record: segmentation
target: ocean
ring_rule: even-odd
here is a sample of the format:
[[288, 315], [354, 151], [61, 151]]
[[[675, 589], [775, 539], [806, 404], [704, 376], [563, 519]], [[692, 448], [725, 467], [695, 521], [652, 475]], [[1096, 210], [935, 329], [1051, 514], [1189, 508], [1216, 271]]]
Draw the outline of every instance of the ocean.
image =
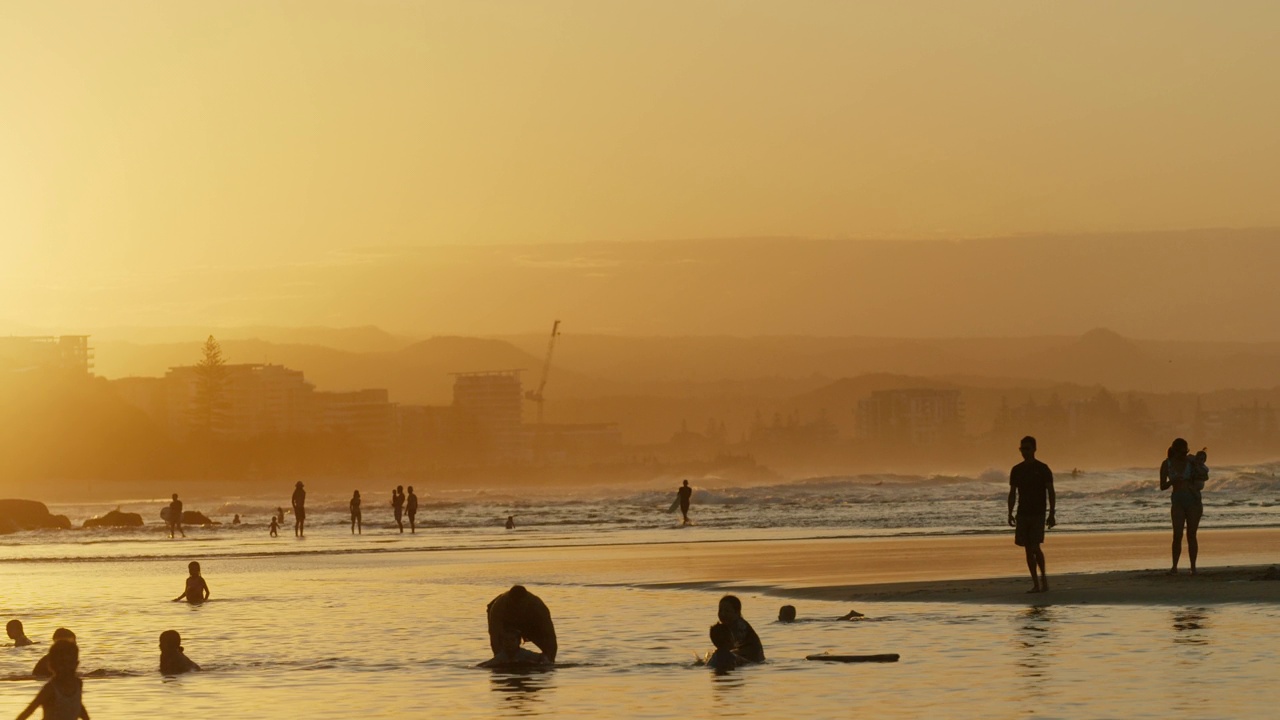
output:
[[[142, 513], [149, 525], [141, 529], [26, 532], [0, 537], [0, 618], [21, 618], [38, 647], [0, 649], [0, 712], [17, 713], [41, 686], [28, 675], [56, 627], [67, 626], [78, 634], [87, 708], [97, 718], [160, 713], [251, 718], [516, 717], [843, 717], [865, 713], [891, 717], [1248, 717], [1268, 715], [1274, 704], [1280, 606], [1272, 604], [1056, 606], [894, 602], [858, 604], [866, 621], [838, 622], [849, 604], [814, 600], [794, 601], [804, 622], [784, 625], [772, 621], [785, 598], [744, 586], [744, 614], [763, 638], [769, 662], [719, 676], [692, 663], [708, 646], [719, 590], [618, 580], [637, 575], [611, 571], [620, 546], [652, 546], [676, 561], [685, 544], [818, 538], [880, 539], [901, 536], [1004, 533], [1005, 472], [992, 471], [975, 477], [859, 476], [748, 486], [714, 478], [694, 479], [693, 526], [682, 529], [668, 510], [675, 488], [576, 488], [572, 490], [423, 492], [418, 534], [395, 532], [389, 506], [390, 488], [363, 487], [365, 533], [350, 536], [344, 495], [310, 494], [307, 538], [292, 538], [292, 517], [274, 540], [265, 533], [268, 514], [287, 502], [289, 486], [262, 497], [188, 497], [185, 505], [224, 523], [170, 541], [158, 519], [164, 499], [123, 499], [112, 503], [50, 506], [80, 522], [114, 507]], [[1167, 528], [1168, 508], [1151, 468], [1057, 476], [1059, 533]], [[489, 657], [484, 615], [486, 602], [515, 582], [524, 583], [550, 605], [560, 638], [560, 668], [542, 672], [497, 672], [473, 667]], [[1280, 527], [1280, 485], [1274, 464], [1216, 469], [1205, 494], [1206, 527]], [[181, 631], [187, 652], [206, 671], [168, 680], [157, 673], [159, 632]], [[213, 596], [203, 607], [174, 603], [190, 560], [200, 560]], [[805, 661], [806, 654], [899, 652], [898, 664], [850, 665]], [[598, 558], [600, 569], [587, 577], [557, 563], [570, 547]], [[501, 527], [508, 514], [516, 516], [516, 530]]]

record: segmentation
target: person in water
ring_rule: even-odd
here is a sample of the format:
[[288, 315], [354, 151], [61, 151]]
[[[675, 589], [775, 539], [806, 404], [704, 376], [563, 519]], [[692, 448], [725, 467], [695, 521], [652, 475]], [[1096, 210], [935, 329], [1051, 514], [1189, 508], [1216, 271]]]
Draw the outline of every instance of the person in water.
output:
[[283, 525], [285, 520], [285, 514], [282, 507], [278, 506], [277, 511], [277, 520], [278, 524]]
[[406, 511], [411, 529], [411, 533], [416, 533], [415, 517], [418, 509], [418, 498], [415, 493], [413, 487], [409, 485], [406, 501]]
[[1207, 469], [1201, 456], [1207, 461], [1207, 453], [1203, 450], [1193, 458], [1188, 457], [1189, 449], [1187, 440], [1176, 437], [1167, 452], [1167, 457], [1160, 467], [1160, 490], [1171, 489], [1171, 517], [1173, 529], [1172, 552], [1172, 565], [1167, 574], [1177, 574], [1181, 553], [1182, 539], [1185, 531], [1191, 575], [1196, 574], [1196, 565], [1198, 554], [1198, 527], [1203, 515], [1203, 506], [1200, 489], [1207, 478]]
[[306, 493], [302, 481], [297, 481], [291, 499], [292, 508], [295, 516], [295, 537], [304, 537], [305, 511], [305, 505]]
[[692, 493], [692, 489], [690, 486], [686, 478], [678, 489], [678, 496], [677, 498], [683, 519], [683, 524], [688, 525], [690, 521], [688, 513], [689, 511]]
[[63, 640], [76, 644], [76, 635], [68, 629], [59, 627], [53, 632], [51, 650], [39, 660], [33, 668], [32, 675], [38, 678], [47, 678], [53, 676], [52, 659], [52, 647], [56, 645], [58, 641]]
[[509, 515], [507, 519], [505, 524], [505, 528], [509, 530], [515, 528], [514, 515]]
[[6, 624], [6, 632], [8, 637], [14, 641], [14, 647], [26, 647], [35, 643], [25, 635], [25, 631], [21, 620], [13, 619]]
[[237, 525], [241, 524], [241, 520], [239, 514], [235, 514], [232, 523], [233, 525]]
[[270, 521], [269, 528], [269, 532], [270, 536], [274, 538], [278, 536], [278, 532], [279, 524], [276, 517], [272, 516]]
[[210, 596], [210, 589], [201, 574], [200, 564], [193, 560], [189, 565], [189, 573], [183, 593], [172, 601], [176, 602], [185, 599], [191, 604], [200, 604], [208, 600]]
[[89, 714], [83, 705], [82, 696], [83, 683], [76, 673], [78, 662], [78, 646], [73, 642], [65, 640], [57, 640], [50, 649], [48, 656], [52, 677], [41, 689], [29, 705], [17, 716], [18, 720], [24, 720], [32, 715], [38, 707], [43, 709], [43, 717], [47, 720], [89, 720]]
[[[778, 622], [785, 623], [797, 622], [797, 612], [795, 606], [787, 604], [780, 607], [778, 618]], [[865, 615], [855, 610], [850, 610], [847, 614], [835, 619], [839, 621], [849, 621], [861, 619], [865, 617]]]
[[[1021, 440], [1019, 448], [1024, 460], [1011, 469], [1008, 501], [1008, 525], [1015, 528], [1015, 544], [1024, 548], [1027, 566], [1033, 581], [1033, 586], [1029, 593], [1047, 592], [1049, 588], [1045, 571], [1045, 557], [1041, 547], [1045, 534], [1045, 529], [1056, 526], [1056, 499], [1052, 473], [1048, 466], [1035, 458], [1037, 444], [1034, 437], [1026, 436]], [[1046, 519], [1046, 499], [1048, 515]]]
[[393, 494], [391, 503], [393, 510], [394, 519], [399, 529], [400, 533], [403, 533], [403, 524], [402, 519], [405, 500], [403, 486], [398, 486], [393, 490]]
[[730, 629], [732, 637], [731, 651], [747, 662], [759, 663], [765, 660], [762, 644], [760, 639], [752, 627], [741, 615], [742, 607], [740, 599], [733, 595], [725, 595], [720, 599], [718, 609], [718, 620]]
[[351, 530], [352, 534], [362, 534], [362, 526], [361, 499], [359, 490], [354, 490], [353, 495], [349, 503], [351, 522]]
[[715, 649], [706, 660], [706, 666], [721, 672], [731, 670], [741, 665], [750, 662], [733, 653], [733, 634], [729, 626], [718, 622], [710, 627], [709, 633], [711, 641]]
[[168, 521], [169, 537], [173, 539], [175, 530], [185, 538], [185, 533], [182, 526], [183, 503], [179, 500], [178, 493], [172, 494], [172, 500], [169, 506]]
[[[511, 589], [495, 597], [486, 607], [489, 635], [493, 658], [482, 665], [491, 666], [516, 663], [531, 664], [554, 664], [558, 649], [556, 633], [549, 609], [544, 602], [521, 585], [514, 585]], [[532, 642], [541, 652], [536, 652], [520, 647], [524, 639]]]
[[185, 655], [180, 634], [174, 630], [167, 630], [161, 633], [159, 640], [159, 646], [161, 653], [159, 669], [162, 674], [167, 676], [176, 675], [188, 672], [201, 670], [200, 666]]

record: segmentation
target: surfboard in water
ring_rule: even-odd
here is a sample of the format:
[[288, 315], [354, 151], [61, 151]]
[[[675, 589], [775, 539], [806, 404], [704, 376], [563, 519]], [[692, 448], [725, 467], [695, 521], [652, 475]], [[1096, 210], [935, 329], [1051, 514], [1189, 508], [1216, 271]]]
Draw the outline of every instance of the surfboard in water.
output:
[[838, 662], [850, 663], [857, 662], [898, 662], [900, 655], [895, 653], [889, 654], [849, 655], [836, 655], [823, 653], [819, 654], [806, 656], [805, 660], [815, 661]]

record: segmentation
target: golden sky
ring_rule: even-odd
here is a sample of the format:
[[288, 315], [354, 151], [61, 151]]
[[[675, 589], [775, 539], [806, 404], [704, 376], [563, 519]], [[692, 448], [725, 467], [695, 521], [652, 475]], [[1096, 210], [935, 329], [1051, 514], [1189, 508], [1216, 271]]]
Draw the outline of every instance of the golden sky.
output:
[[[724, 1], [564, 2], [94, 1], [8, 0], [0, 4], [0, 267], [4, 315], [19, 322], [29, 314], [14, 304], [23, 288], [75, 285], [124, 288], [213, 266], [252, 268], [331, 261], [342, 253], [392, 246], [768, 236], [926, 238], [1065, 232], [1280, 225], [1280, 92], [1280, 2], [779, 2]], [[74, 322], [74, 308], [67, 308], [40, 321]]]

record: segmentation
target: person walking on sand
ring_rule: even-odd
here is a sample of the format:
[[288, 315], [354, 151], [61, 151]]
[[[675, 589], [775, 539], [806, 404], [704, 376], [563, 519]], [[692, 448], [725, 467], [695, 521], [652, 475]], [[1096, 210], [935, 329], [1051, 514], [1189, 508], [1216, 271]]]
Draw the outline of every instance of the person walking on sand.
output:
[[[1029, 593], [1047, 592], [1049, 588], [1045, 571], [1045, 559], [1042, 549], [1046, 527], [1051, 528], [1056, 525], [1056, 499], [1052, 473], [1048, 466], [1034, 457], [1038, 446], [1034, 437], [1026, 436], [1021, 440], [1019, 450], [1025, 460], [1012, 468], [1010, 475], [1010, 490], [1008, 498], [1008, 525], [1015, 528], [1015, 544], [1024, 548], [1027, 566], [1034, 584]], [[1046, 520], [1046, 498], [1048, 515]]]
[[351, 530], [352, 534], [362, 534], [362, 526], [361, 499], [359, 490], [355, 490], [349, 504], [351, 520]]
[[1167, 452], [1167, 457], [1160, 469], [1160, 487], [1162, 491], [1171, 488], [1171, 516], [1173, 529], [1172, 552], [1172, 565], [1167, 574], [1177, 575], [1181, 552], [1182, 539], [1185, 530], [1191, 575], [1195, 575], [1198, 552], [1197, 530], [1203, 515], [1203, 507], [1200, 489], [1207, 478], [1207, 470], [1204, 466], [1205, 452], [1198, 453], [1194, 460], [1188, 456], [1189, 448], [1187, 440], [1176, 437]]
[[304, 536], [305, 510], [305, 504], [306, 494], [303, 482], [298, 481], [295, 486], [291, 499], [292, 508], [295, 516], [295, 536], [300, 538]]
[[418, 509], [418, 498], [415, 493], [413, 487], [409, 485], [406, 501], [406, 512], [410, 523], [411, 533], [416, 533], [415, 517]]
[[677, 498], [682, 516], [684, 525], [688, 525], [690, 520], [688, 515], [692, 493], [692, 489], [690, 486], [686, 478], [678, 489]]
[[399, 529], [400, 533], [403, 533], [403, 524], [402, 519], [405, 500], [403, 486], [398, 486], [393, 490], [392, 503], [394, 519]]
[[179, 500], [178, 494], [174, 492], [169, 508], [168, 519], [169, 533], [169, 537], [173, 539], [175, 530], [185, 538], [185, 533], [182, 527], [183, 502]]

